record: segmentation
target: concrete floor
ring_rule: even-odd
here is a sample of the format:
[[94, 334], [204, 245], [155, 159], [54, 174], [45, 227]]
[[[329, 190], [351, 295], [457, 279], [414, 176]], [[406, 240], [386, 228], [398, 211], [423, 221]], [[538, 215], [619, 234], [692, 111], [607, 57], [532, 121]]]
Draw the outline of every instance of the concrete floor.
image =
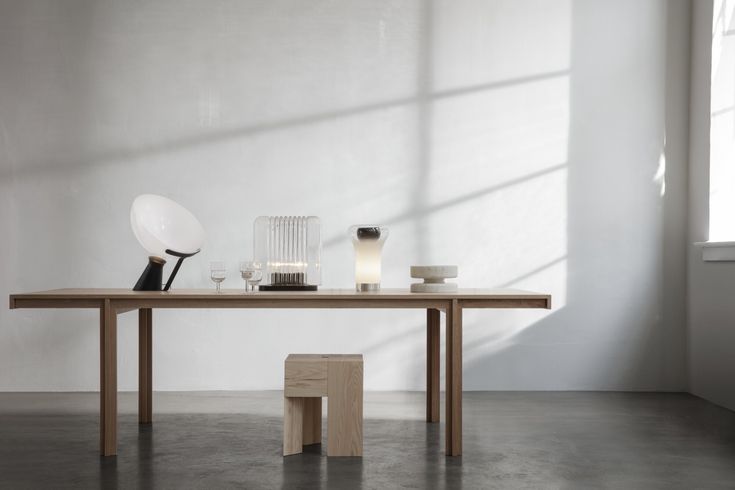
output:
[[153, 427], [137, 426], [135, 393], [120, 394], [119, 456], [105, 459], [98, 456], [98, 396], [93, 393], [65, 394], [0, 394], [0, 488], [142, 488], [289, 488], [381, 489], [400, 488], [456, 489], [503, 488], [616, 488], [627, 489], [662, 488], [735, 488], [735, 414], [690, 395], [641, 393], [534, 393], [474, 392], [465, 394], [463, 458], [443, 457], [443, 425], [424, 423], [424, 399], [422, 393], [365, 393], [364, 458], [325, 458], [326, 446], [313, 446], [306, 454], [281, 457], [281, 421], [282, 401], [280, 392], [218, 393], [155, 393]]

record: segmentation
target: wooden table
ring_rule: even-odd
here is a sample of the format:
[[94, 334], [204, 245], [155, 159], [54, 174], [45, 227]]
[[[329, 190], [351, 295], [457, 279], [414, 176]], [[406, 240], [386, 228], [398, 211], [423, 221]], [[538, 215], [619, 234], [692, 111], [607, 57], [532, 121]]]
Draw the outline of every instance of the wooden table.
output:
[[462, 455], [462, 309], [470, 308], [551, 308], [551, 295], [506, 289], [498, 290], [461, 289], [454, 293], [412, 293], [407, 290], [383, 290], [373, 293], [361, 293], [350, 290], [321, 290], [313, 292], [245, 292], [241, 290], [223, 290], [220, 294], [210, 290], [177, 290], [165, 292], [140, 292], [123, 289], [61, 289], [31, 293], [10, 295], [10, 308], [94, 308], [100, 310], [100, 452], [107, 457], [117, 453], [117, 315], [137, 309], [139, 321], [139, 424], [150, 424], [152, 420], [152, 309], [157, 308], [413, 308], [426, 310], [427, 328], [427, 383], [426, 414], [427, 422], [439, 422], [440, 330], [440, 311], [446, 312], [446, 364], [445, 368], [446, 454], [453, 456]]

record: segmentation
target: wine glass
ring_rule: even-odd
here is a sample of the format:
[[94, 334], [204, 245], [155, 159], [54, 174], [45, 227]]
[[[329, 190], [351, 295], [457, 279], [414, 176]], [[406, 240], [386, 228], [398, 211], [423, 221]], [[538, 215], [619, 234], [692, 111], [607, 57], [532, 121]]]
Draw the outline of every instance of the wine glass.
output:
[[254, 292], [254, 288], [259, 284], [262, 279], [263, 275], [262, 271], [261, 264], [257, 262], [255, 262], [253, 277], [250, 280], [251, 287]]
[[254, 261], [244, 261], [240, 263], [240, 268], [241, 276], [246, 282], [246, 291], [254, 290], [254, 285], [258, 284], [262, 278], [261, 263]]
[[211, 279], [216, 285], [216, 291], [217, 293], [221, 292], [220, 284], [226, 279], [226, 267], [224, 261], [214, 261], [210, 263], [210, 275]]

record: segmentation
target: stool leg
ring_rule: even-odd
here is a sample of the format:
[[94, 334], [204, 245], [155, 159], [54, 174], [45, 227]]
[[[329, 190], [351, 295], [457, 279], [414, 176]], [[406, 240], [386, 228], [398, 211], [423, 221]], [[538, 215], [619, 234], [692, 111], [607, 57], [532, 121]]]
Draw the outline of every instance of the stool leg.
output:
[[303, 452], [303, 427], [304, 405], [304, 398], [296, 397], [284, 397], [284, 416], [283, 439], [283, 455], [286, 456]]
[[328, 431], [327, 456], [362, 456], [363, 450], [363, 364], [330, 359], [328, 367]]
[[303, 423], [303, 445], [317, 444], [321, 443], [322, 421], [322, 401], [321, 397], [310, 397], [308, 398], [304, 398]]

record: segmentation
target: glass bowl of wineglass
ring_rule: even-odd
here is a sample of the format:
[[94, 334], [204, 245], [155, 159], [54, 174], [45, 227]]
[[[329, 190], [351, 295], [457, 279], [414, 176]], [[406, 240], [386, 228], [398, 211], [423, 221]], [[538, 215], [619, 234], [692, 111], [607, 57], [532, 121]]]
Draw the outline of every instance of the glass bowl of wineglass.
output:
[[246, 291], [254, 291], [254, 287], [258, 285], [262, 279], [262, 271], [261, 264], [256, 261], [244, 261], [240, 263], [240, 270], [241, 276], [246, 282]]
[[254, 271], [253, 276], [250, 280], [251, 287], [255, 290], [255, 289], [261, 281], [263, 276], [261, 265], [259, 262], [254, 262]]
[[214, 261], [210, 263], [210, 277], [212, 281], [216, 284], [216, 291], [217, 293], [221, 292], [221, 284], [226, 278], [226, 267], [224, 261]]

